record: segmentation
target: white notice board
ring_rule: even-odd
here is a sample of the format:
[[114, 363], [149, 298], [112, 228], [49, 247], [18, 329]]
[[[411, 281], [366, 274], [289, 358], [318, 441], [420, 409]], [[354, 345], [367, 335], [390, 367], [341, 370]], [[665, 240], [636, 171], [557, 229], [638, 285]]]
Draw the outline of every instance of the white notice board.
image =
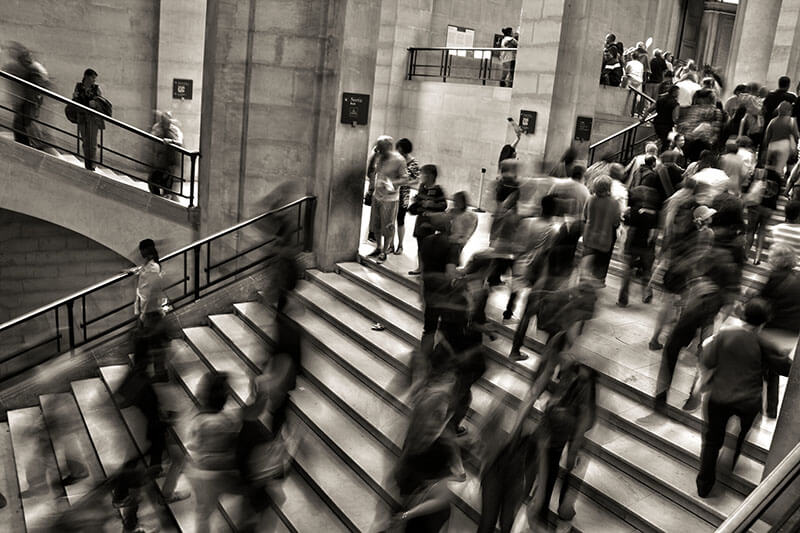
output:
[[[448, 25], [446, 47], [451, 48], [470, 48], [474, 46], [474, 37], [475, 33], [473, 29], [458, 26]], [[455, 51], [450, 51], [450, 54], [462, 56], [466, 56], [466, 50]]]

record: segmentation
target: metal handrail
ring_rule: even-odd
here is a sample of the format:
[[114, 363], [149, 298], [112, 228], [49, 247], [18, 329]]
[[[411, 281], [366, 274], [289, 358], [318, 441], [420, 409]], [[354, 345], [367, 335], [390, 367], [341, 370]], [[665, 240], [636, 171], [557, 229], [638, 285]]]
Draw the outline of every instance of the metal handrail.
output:
[[657, 113], [653, 113], [643, 120], [634, 123], [611, 135], [605, 138], [590, 145], [589, 149], [593, 150], [597, 148], [601, 145], [615, 139], [620, 136], [633, 130], [646, 123], [651, 122], [657, 117]]
[[[315, 196], [304, 196], [296, 200], [251, 218], [165, 255], [161, 260], [162, 264], [176, 258], [182, 257], [183, 276], [165, 287], [164, 292], [182, 285], [181, 292], [168, 295], [174, 308], [178, 308], [226, 286], [229, 280], [255, 268], [269, 264], [274, 258], [274, 253], [263, 247], [276, 241], [274, 234], [259, 236], [255, 245], [249, 244], [243, 249], [227, 253], [228, 248], [214, 247], [215, 251], [223, 250], [224, 258], [217, 257], [212, 263], [211, 246], [218, 240], [252, 226], [260, 221], [295, 208], [297, 209], [297, 223], [290, 231], [296, 234], [296, 242], [303, 245], [306, 251], [310, 251], [312, 245]], [[61, 353], [62, 344], [70, 350], [114, 332], [124, 332], [136, 321], [134, 317], [109, 318], [129, 307], [114, 305], [112, 310], [99, 310], [91, 316], [87, 316], [87, 297], [97, 292], [120, 283], [136, 275], [135, 270], [127, 270], [86, 288], [15, 318], [0, 325], [0, 333], [17, 334], [11, 330], [53, 312], [55, 320], [55, 331], [41, 331], [47, 337], [32, 340], [31, 344], [14, 353], [0, 355], [0, 363], [6, 363], [34, 350], [38, 350], [55, 341], [57, 351], [45, 353], [45, 358]], [[97, 327], [98, 322], [109, 319], [113, 321]], [[169, 271], [180, 274], [180, 266]], [[234, 235], [235, 242], [240, 242], [241, 235]], [[83, 334], [81, 339], [77, 338], [76, 331]], [[257, 256], [249, 255], [256, 251], [261, 251]], [[90, 325], [97, 326], [92, 330], [87, 330]], [[65, 313], [67, 322], [61, 322]], [[37, 363], [43, 359], [36, 358]]]
[[780, 496], [783, 490], [800, 475], [800, 444], [798, 444], [777, 466], [745, 499], [740, 505], [717, 529], [715, 533], [736, 533], [747, 531], [752, 524], [757, 521], [767, 506]]
[[[489, 82], [498, 83], [503, 87], [506, 81], [511, 82], [511, 78], [504, 80], [504, 73], [513, 75], [513, 71], [505, 70], [496, 64], [496, 54], [503, 52], [517, 53], [517, 48], [493, 47], [408, 47], [408, 65], [406, 79], [411, 81], [414, 77], [429, 78], [440, 78], [443, 83], [449, 79], [479, 81], [483, 86]], [[435, 59], [428, 61], [432, 64], [418, 62], [418, 55], [427, 52], [438, 56], [438, 63]], [[462, 56], [462, 52], [465, 59], [477, 60], [466, 64], [460, 64], [462, 60], [453, 60], [457, 56]], [[498, 78], [492, 75], [493, 71], [502, 75]], [[473, 57], [468, 56], [468, 52], [475, 52]], [[453, 75], [453, 69], [461, 73]], [[466, 75], [462, 72], [466, 70]]]
[[407, 50], [410, 51], [414, 50], [433, 51], [454, 50], [459, 51], [463, 50], [468, 51], [482, 51], [515, 52], [518, 50], [515, 48], [509, 48], [499, 47], [495, 48], [491, 47], [408, 47]]
[[650, 102], [650, 104], [655, 103], [655, 99], [638, 89], [630, 86], [628, 86], [628, 90], [633, 92], [644, 98]]
[[[80, 110], [106, 122], [108, 122], [130, 132], [158, 143], [163, 143], [163, 139], [114, 118], [106, 115], [66, 97], [35, 84], [0, 69], [0, 77], [10, 80], [34, 90], [39, 93], [59, 101], [65, 104], [73, 105]], [[186, 155], [199, 155], [200, 152], [196, 150], [191, 150], [178, 146], [173, 146], [174, 149]]]

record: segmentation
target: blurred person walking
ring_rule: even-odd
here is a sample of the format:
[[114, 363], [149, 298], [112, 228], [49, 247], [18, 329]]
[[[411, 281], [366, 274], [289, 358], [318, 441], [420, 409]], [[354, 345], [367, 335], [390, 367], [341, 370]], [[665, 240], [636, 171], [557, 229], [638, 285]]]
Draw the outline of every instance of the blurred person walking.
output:
[[587, 261], [588, 271], [594, 278], [604, 285], [611, 257], [616, 239], [616, 231], [620, 223], [621, 213], [619, 205], [611, 196], [612, 178], [603, 175], [594, 182], [594, 194], [587, 202], [584, 215], [584, 231], [583, 235], [584, 257]]
[[800, 135], [796, 121], [792, 115], [792, 104], [787, 101], [783, 101], [777, 107], [777, 114], [768, 124], [764, 133], [761, 155], [764, 161], [769, 159], [771, 154], [775, 154], [773, 165], [780, 174], [785, 176], [787, 163], [793, 166], [797, 161], [797, 148]]
[[759, 337], [758, 333], [768, 318], [768, 304], [761, 299], [753, 299], [745, 306], [744, 315], [745, 325], [722, 328], [702, 351], [701, 360], [704, 367], [713, 371], [709, 385], [710, 391], [706, 407], [707, 426], [704, 431], [699, 470], [696, 480], [698, 495], [702, 498], [708, 497], [715, 484], [718, 454], [725, 440], [725, 431], [729, 419], [734, 416], [739, 418], [740, 428], [733, 454], [734, 468], [748, 433], [756, 417], [761, 410], [763, 375], [767, 369], [784, 376], [788, 375], [791, 365], [791, 359]]
[[137, 280], [136, 295], [134, 306], [134, 314], [137, 319], [137, 329], [135, 335], [138, 341], [144, 342], [147, 348], [142, 353], [148, 359], [142, 363], [145, 368], [153, 363], [153, 382], [165, 382], [169, 380], [164, 353], [167, 341], [166, 325], [163, 319], [168, 309], [168, 302], [164, 291], [162, 270], [158, 252], [153, 239], [146, 239], [139, 242], [139, 252], [146, 263], [129, 271], [138, 274]]
[[459, 191], [454, 194], [453, 199], [453, 206], [447, 212], [450, 219], [450, 241], [456, 248], [459, 259], [464, 248], [474, 233], [477, 228], [478, 220], [477, 215], [471, 211], [467, 209], [468, 199], [465, 191]]
[[183, 133], [169, 111], [156, 111], [156, 121], [149, 132], [162, 140], [162, 145], [155, 145], [153, 170], [149, 177], [149, 188], [152, 193], [177, 201], [176, 188], [177, 181], [177, 192], [182, 192], [183, 182], [175, 176], [176, 168], [180, 163], [182, 155], [172, 147], [179, 147], [183, 145]]
[[435, 165], [427, 164], [420, 169], [420, 185], [414, 200], [409, 207], [408, 212], [417, 217], [414, 226], [413, 235], [416, 239], [418, 244], [418, 269], [409, 272], [409, 275], [419, 275], [423, 267], [421, 258], [422, 242], [424, 238], [432, 234], [430, 220], [431, 215], [444, 212], [448, 207], [444, 190], [435, 182], [438, 177], [438, 170]]

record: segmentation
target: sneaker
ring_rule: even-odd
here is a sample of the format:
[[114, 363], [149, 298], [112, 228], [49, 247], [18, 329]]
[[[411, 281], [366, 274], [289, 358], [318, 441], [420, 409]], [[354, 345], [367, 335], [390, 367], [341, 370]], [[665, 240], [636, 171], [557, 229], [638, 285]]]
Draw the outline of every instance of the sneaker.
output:
[[376, 261], [380, 263], [385, 262], [387, 258], [386, 253], [381, 252], [376, 259]]
[[381, 253], [381, 252], [377, 247], [374, 251], [367, 255], [367, 257], [378, 257]]
[[663, 349], [663, 345], [656, 339], [652, 339], [651, 341], [650, 339], [648, 346], [649, 350], [653, 351], [657, 351]]
[[503, 312], [503, 320], [510, 320], [513, 316], [513, 312], [508, 310], [507, 310]]
[[168, 497], [162, 497], [162, 503], [166, 505], [172, 504], [190, 498], [191, 492], [187, 490], [176, 490]]
[[690, 412], [695, 410], [699, 407], [701, 402], [699, 397], [695, 395], [689, 395], [691, 396], [687, 399], [682, 408], [684, 411], [688, 411]]
[[393, 253], [396, 255], [402, 255], [403, 253], [403, 248], [404, 247], [400, 246], [396, 248]]
[[617, 307], [623, 308], [627, 308], [629, 304], [627, 303], [629, 302], [617, 301], [616, 304]]
[[456, 430], [456, 435], [457, 437], [461, 437], [467, 434], [468, 431], [466, 427], [464, 426], [459, 426]]
[[510, 353], [510, 359], [514, 361], [523, 361], [527, 359], [529, 358], [526, 354], [522, 354], [519, 350], [515, 350]]
[[370, 328], [374, 331], [383, 331], [385, 330], [385, 326], [382, 324], [378, 322], [377, 322]]

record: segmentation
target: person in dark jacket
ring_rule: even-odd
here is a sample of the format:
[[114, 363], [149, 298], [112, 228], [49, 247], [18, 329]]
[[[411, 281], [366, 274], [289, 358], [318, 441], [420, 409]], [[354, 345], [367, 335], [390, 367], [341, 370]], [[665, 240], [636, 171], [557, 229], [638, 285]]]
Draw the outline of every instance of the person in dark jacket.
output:
[[791, 365], [790, 359], [758, 336], [758, 331], [768, 319], [769, 305], [761, 299], [754, 299], [747, 303], [744, 311], [745, 325], [722, 329], [702, 352], [701, 361], [706, 368], [713, 370], [707, 404], [706, 419], [708, 423], [704, 432], [699, 471], [696, 480], [698, 495], [702, 498], [708, 497], [715, 483], [717, 459], [725, 438], [725, 428], [731, 416], [737, 416], [741, 424], [733, 458], [734, 467], [741, 452], [742, 446], [755, 419], [761, 409], [762, 391], [762, 381], [765, 370], [769, 369], [782, 375], [788, 375]]
[[[95, 157], [97, 141], [97, 131], [103, 128], [103, 121], [86, 112], [78, 111], [78, 124], [82, 140], [86, 168], [94, 171], [96, 161]], [[73, 100], [96, 111], [103, 112], [102, 105], [98, 99], [102, 96], [102, 92], [96, 82], [98, 74], [95, 70], [89, 68], [84, 71], [82, 80], [76, 84], [73, 94]]]
[[408, 208], [408, 212], [417, 217], [412, 235], [417, 239], [419, 263], [418, 269], [409, 271], [409, 275], [420, 275], [422, 268], [421, 250], [423, 239], [432, 234], [431, 225], [427, 223], [431, 214], [444, 212], [447, 208], [447, 203], [443, 189], [435, 183], [438, 176], [438, 170], [436, 166], [431, 164], [421, 166], [420, 173], [421, 180], [418, 192], [413, 202]]
[[607, 176], [602, 176], [596, 180], [594, 187], [595, 193], [587, 202], [584, 215], [584, 232], [583, 237], [584, 257], [590, 257], [591, 275], [604, 284], [616, 239], [616, 230], [620, 223], [621, 216], [619, 204], [611, 196], [611, 179]]

